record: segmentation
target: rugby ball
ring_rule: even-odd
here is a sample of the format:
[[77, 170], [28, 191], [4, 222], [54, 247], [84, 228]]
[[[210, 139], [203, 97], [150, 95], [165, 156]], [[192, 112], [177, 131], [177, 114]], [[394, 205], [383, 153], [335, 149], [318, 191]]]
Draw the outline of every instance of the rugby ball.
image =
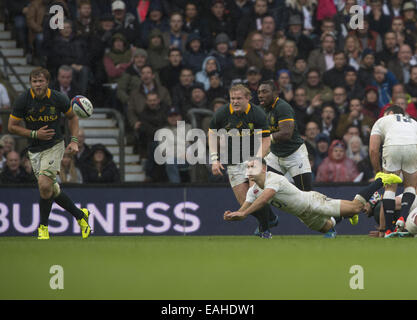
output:
[[93, 112], [93, 106], [89, 99], [84, 96], [80, 95], [76, 95], [78, 96], [73, 97], [71, 101], [71, 105], [74, 112], [79, 118], [87, 118], [91, 116]]

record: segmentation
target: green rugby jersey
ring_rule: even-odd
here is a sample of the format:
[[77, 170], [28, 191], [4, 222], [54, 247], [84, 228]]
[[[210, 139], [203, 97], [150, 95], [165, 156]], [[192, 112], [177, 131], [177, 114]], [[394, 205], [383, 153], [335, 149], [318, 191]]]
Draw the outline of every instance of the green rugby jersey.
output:
[[270, 107], [266, 107], [265, 109], [267, 116], [267, 122], [269, 126], [271, 134], [275, 132], [279, 131], [279, 123], [286, 121], [294, 121], [294, 129], [292, 137], [288, 141], [284, 142], [271, 142], [271, 152], [279, 157], [286, 157], [290, 155], [296, 151], [304, 142], [299, 132], [295, 117], [295, 113], [292, 107], [284, 100], [278, 97], [275, 101]]
[[[233, 153], [238, 153], [240, 156], [239, 163], [246, 161], [249, 156], [254, 156], [254, 137], [255, 133], [265, 137], [269, 136], [270, 131], [266, 121], [266, 115], [262, 108], [256, 105], [249, 103], [245, 111], [240, 113], [234, 111], [231, 104], [224, 105], [216, 111], [211, 121], [209, 128], [210, 131], [217, 130], [221, 136], [221, 129], [225, 129], [227, 137], [228, 157], [227, 164], [237, 164], [232, 162]], [[242, 152], [242, 147], [245, 136], [248, 136], [250, 140], [250, 154]], [[235, 141], [233, 145], [233, 140], [237, 140], [238, 138], [238, 143]], [[245, 133], [244, 129], [247, 129]]]
[[69, 98], [64, 94], [55, 90], [47, 89], [47, 95], [42, 99], [37, 99], [31, 88], [18, 97], [15, 102], [10, 117], [19, 120], [24, 120], [27, 129], [32, 130], [37, 130], [46, 125], [51, 129], [55, 129], [55, 134], [51, 140], [47, 140], [29, 139], [29, 152], [39, 152], [49, 148], [60, 142], [64, 139], [60, 126], [61, 113], [66, 114], [72, 110]]

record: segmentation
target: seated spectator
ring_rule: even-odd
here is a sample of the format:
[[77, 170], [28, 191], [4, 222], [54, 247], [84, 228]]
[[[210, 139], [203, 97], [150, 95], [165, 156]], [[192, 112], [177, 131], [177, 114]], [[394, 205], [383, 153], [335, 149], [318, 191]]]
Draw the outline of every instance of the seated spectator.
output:
[[96, 144], [91, 147], [91, 151], [86, 160], [82, 165], [81, 170], [84, 183], [116, 183], [120, 182], [120, 174], [118, 168], [113, 160], [113, 156], [104, 145], [100, 144]]
[[140, 77], [140, 81], [137, 87], [132, 90], [128, 102], [128, 108], [127, 112], [129, 123], [133, 126], [137, 119], [135, 114], [139, 114], [144, 110], [146, 102], [146, 97], [148, 93], [156, 93], [163, 104], [167, 105], [171, 105], [172, 101], [169, 93], [167, 89], [163, 86], [160, 83], [156, 78], [156, 75], [153, 70], [151, 66], [145, 65], [141, 70]]
[[141, 40], [143, 45], [147, 48], [149, 43], [149, 36], [152, 30], [157, 29], [162, 33], [169, 30], [169, 24], [168, 20], [164, 15], [164, 11], [161, 2], [158, 0], [152, 0], [154, 1], [149, 1], [149, 5], [146, 17], [144, 21], [140, 23], [141, 31]]
[[313, 121], [309, 121], [306, 125], [305, 130], [304, 136], [305, 136], [304, 140], [305, 140], [307, 148], [311, 150], [311, 149], [316, 150], [316, 137], [320, 132], [319, 124], [317, 122]]
[[230, 39], [236, 39], [236, 27], [234, 22], [231, 18], [226, 12], [225, 4], [223, 0], [210, 0], [210, 11], [206, 20], [208, 30], [211, 32], [208, 36], [207, 43], [210, 46], [209, 49], [213, 46], [215, 39], [218, 35], [222, 33], [226, 33]]
[[[237, 46], [238, 48], [242, 48], [244, 44], [245, 39], [248, 37], [249, 33], [253, 31], [260, 30], [262, 25], [262, 18], [268, 14], [268, 0], [256, 0], [252, 9], [252, 10], [242, 16], [242, 17], [238, 23], [236, 30], [236, 34]], [[231, 39], [234, 39], [234, 35], [232, 35]]]
[[[188, 173], [189, 165], [186, 158], [186, 150], [190, 143], [191, 142], [179, 143], [178, 138], [177, 125], [178, 121], [183, 121], [182, 117], [179, 110], [175, 107], [171, 107], [167, 114], [167, 125], [163, 128], [171, 131], [172, 135], [165, 135], [166, 139], [164, 139], [163, 143], [171, 148], [173, 158], [169, 158], [169, 153], [167, 153], [167, 162], [165, 166], [166, 173], [170, 183], [176, 183], [187, 182], [190, 178]], [[191, 131], [191, 125], [185, 122], [185, 137], [190, 129]], [[154, 141], [162, 141], [163, 137], [158, 137], [158, 133]]]
[[104, 66], [108, 77], [108, 81], [112, 83], [116, 83], [121, 77], [126, 70], [132, 63], [132, 52], [126, 39], [124, 35], [120, 33], [117, 33], [112, 36], [112, 46], [109, 52], [104, 55], [103, 60]]
[[282, 49], [277, 60], [277, 68], [278, 70], [282, 69], [286, 69], [290, 70], [294, 68], [295, 66], [295, 59], [298, 55], [298, 50], [295, 41], [290, 40], [286, 40], [283, 45]]
[[63, 65], [59, 67], [58, 72], [57, 79], [52, 87], [52, 89], [53, 89], [65, 94], [70, 100], [80, 92], [75, 81], [73, 81], [73, 69], [67, 65]]
[[186, 118], [186, 114], [185, 114], [183, 106], [184, 106], [190, 103], [192, 86], [194, 83], [194, 75], [191, 69], [186, 67], [181, 70], [179, 79], [179, 83], [176, 84], [172, 89], [173, 94], [172, 95], [172, 105], [180, 109], [181, 114], [184, 120]]
[[346, 59], [345, 54], [343, 51], [335, 51], [334, 56], [333, 54], [334, 63], [334, 67], [327, 71], [323, 73], [323, 83], [333, 89], [338, 86], [342, 87], [346, 84], [345, 83]]
[[280, 69], [282, 70], [278, 70], [277, 82], [278, 86], [279, 97], [287, 101], [291, 101], [293, 99], [294, 95], [293, 88], [291, 82], [291, 75], [289, 70], [285, 69]]
[[392, 89], [394, 85], [398, 83], [398, 81], [395, 77], [394, 74], [381, 65], [376, 65], [374, 68], [372, 85], [378, 88], [379, 96], [378, 106], [382, 108], [389, 102], [392, 95]]
[[370, 49], [365, 49], [362, 53], [361, 58], [361, 62], [360, 67], [358, 73], [359, 85], [360, 83], [361, 87], [365, 87], [371, 84], [373, 79], [373, 71], [375, 60], [374, 52]]
[[224, 70], [229, 68], [232, 67], [233, 63], [233, 58], [231, 53], [230, 52], [230, 40], [226, 33], [221, 33], [216, 36], [215, 41], [214, 47], [209, 53], [210, 56], [214, 56], [216, 58], [220, 65], [221, 70]]
[[194, 74], [201, 70], [201, 67], [207, 55], [206, 54], [203, 47], [202, 42], [200, 35], [196, 33], [193, 33], [188, 36], [184, 54], [184, 63], [187, 67], [191, 68]]
[[184, 22], [182, 30], [189, 35], [193, 33], [198, 34], [201, 38], [205, 46], [208, 44], [210, 31], [209, 31], [200, 14], [199, 9], [196, 3], [192, 1], [188, 1], [185, 5], [184, 12]]
[[[195, 82], [192, 87], [191, 90], [190, 103], [184, 106], [183, 110], [186, 114], [186, 120], [189, 120], [188, 114], [187, 114], [190, 109], [199, 109], [208, 110], [209, 107], [207, 97], [204, 88], [203, 84], [199, 83], [200, 82]], [[198, 128], [201, 128], [201, 121], [203, 120], [204, 116], [198, 115], [196, 115], [197, 125]]]
[[347, 96], [346, 89], [342, 86], [338, 86], [333, 89], [333, 105], [335, 108], [337, 118], [338, 116], [339, 118], [341, 114], [345, 114], [347, 112], [348, 106]]
[[[29, 62], [38, 65], [45, 63], [42, 50], [42, 45], [44, 37], [43, 30], [43, 26], [44, 20], [46, 16], [46, 8], [45, 1], [39, 0], [33, 0], [26, 6], [24, 12], [26, 20], [28, 35], [28, 43], [18, 43], [26, 49], [29, 53]], [[21, 42], [26, 36], [23, 38], [19, 37], [19, 31], [17, 37], [18, 42]], [[16, 22], [20, 19], [16, 16]], [[19, 16], [22, 18], [24, 16]]]
[[391, 23], [391, 16], [385, 12], [384, 12], [381, 0], [371, 0], [370, 3], [371, 10], [367, 17], [369, 21], [369, 29], [378, 33], [381, 37], [388, 31], [390, 23]]
[[294, 109], [297, 126], [300, 132], [304, 132], [306, 124], [310, 118], [310, 115], [309, 115], [307, 110], [309, 106], [309, 102], [307, 101], [305, 88], [301, 87], [299, 87], [295, 89], [294, 93], [294, 97], [292, 101], [290, 101], [290, 103], [293, 108]]
[[307, 98], [311, 102], [315, 97], [319, 95], [321, 100], [324, 101], [331, 101], [333, 98], [333, 93], [331, 89], [323, 84], [320, 77], [320, 71], [316, 68], [311, 68], [307, 73], [307, 79], [306, 84], [307, 85], [303, 86], [306, 90]]
[[80, 169], [85, 160], [89, 154], [91, 150], [91, 149], [88, 144], [85, 143], [85, 132], [81, 127], [78, 132], [78, 143], [79, 149], [78, 153], [75, 154], [74, 159], [74, 160], [76, 167]]
[[68, 153], [64, 153], [61, 163], [60, 171], [56, 178], [58, 183], [83, 183], [81, 171], [77, 168], [75, 164], [74, 157]]
[[126, 39], [129, 49], [131, 44], [132, 45], [137, 48], [144, 46], [141, 40], [141, 32], [139, 23], [137, 18], [131, 13], [126, 11], [126, 4], [120, 0], [116, 0], [111, 4], [112, 13], [114, 18], [115, 26], [115, 31], [124, 35], [125, 40]]
[[375, 58], [377, 64], [382, 64], [386, 66], [388, 66], [388, 64], [391, 60], [396, 58], [397, 54], [397, 42], [396, 33], [392, 31], [389, 31], [384, 34], [384, 38], [383, 49], [379, 52], [376, 53]]
[[309, 55], [314, 48], [315, 47], [314, 43], [311, 38], [307, 34], [309, 29], [303, 29], [303, 23], [301, 19], [303, 15], [291, 15], [288, 22], [288, 30], [286, 34], [286, 39], [295, 41], [297, 46], [298, 52], [300, 57], [307, 59]]
[[[227, 104], [228, 103], [226, 99], [222, 98], [216, 98], [210, 103], [210, 107], [209, 110], [213, 111], [214, 114], [220, 107], [221, 107]], [[201, 127], [204, 132], [208, 132], [211, 120], [212, 120], [212, 117], [206, 117], [202, 120], [202, 124]]]
[[133, 58], [133, 62], [126, 70], [118, 80], [117, 83], [117, 97], [123, 105], [127, 105], [129, 97], [132, 91], [140, 86], [141, 77], [140, 76], [142, 67], [146, 66], [147, 60], [147, 53], [145, 49], [139, 48], [134, 51]]
[[346, 68], [345, 75], [345, 87], [347, 98], [348, 101], [354, 98], [362, 98], [364, 94], [364, 87], [362, 87], [359, 81], [358, 77], [357, 72], [353, 67], [349, 66]]
[[[380, 110], [379, 117], [383, 116], [386, 109], [390, 106], [394, 104], [398, 104], [400, 103], [404, 110], [406, 114], [415, 119], [417, 119], [417, 109], [410, 96], [406, 94], [406, 92], [404, 84], [400, 83], [398, 83], [392, 87], [392, 99], [381, 109]], [[401, 102], [397, 101], [399, 97], [400, 99], [401, 97]]]
[[90, 0], [80, 0], [78, 2], [77, 13], [78, 17], [75, 21], [75, 25], [76, 35], [85, 39], [90, 43], [91, 39], [97, 31], [98, 27], [98, 22], [96, 18], [92, 14], [92, 8]]
[[291, 74], [291, 82], [293, 83], [294, 87], [298, 87], [303, 86], [306, 84], [306, 80], [308, 69], [307, 61], [301, 56], [299, 56], [295, 58], [295, 60], [294, 67], [290, 70]]
[[360, 127], [361, 133], [364, 139], [364, 141], [368, 141], [370, 135], [370, 131], [375, 121], [374, 119], [368, 116], [364, 115], [363, 110], [363, 105], [360, 99], [355, 98], [355, 99], [350, 100], [349, 105], [349, 113], [341, 115], [339, 119], [336, 131], [336, 135], [340, 140], [346, 131], [349, 125], [353, 124], [354, 125]]
[[382, 50], [382, 42], [381, 37], [378, 33], [378, 32], [370, 30], [369, 27], [369, 18], [365, 15], [363, 22], [363, 28], [359, 28], [355, 30], [351, 30], [348, 35], [356, 35], [356, 36], [359, 40], [360, 46], [362, 50], [366, 48], [371, 48], [374, 52], [378, 52]]
[[203, 63], [199, 72], [197, 72], [195, 77], [196, 81], [203, 84], [204, 86], [204, 90], [208, 90], [210, 86], [210, 82], [209, 79], [208, 74], [214, 71], [221, 72], [220, 67], [220, 65], [215, 57], [211, 56], [207, 56]]
[[357, 164], [368, 156], [368, 151], [366, 147], [367, 146], [364, 146], [362, 141], [360, 137], [358, 136], [353, 136], [348, 140], [347, 150], [346, 154], [348, 158], [352, 160]]
[[246, 73], [248, 68], [248, 64], [245, 51], [240, 49], [234, 51], [233, 56], [233, 66], [229, 69], [224, 71], [224, 78], [225, 88], [229, 88], [233, 85], [239, 83], [246, 84]]
[[331, 33], [323, 33], [321, 37], [321, 44], [320, 48], [313, 50], [310, 54], [308, 58], [308, 66], [311, 68], [318, 68], [321, 74], [330, 69], [334, 67], [334, 60], [333, 55], [336, 49], [335, 41], [336, 41], [335, 35]]
[[34, 183], [36, 180], [34, 176], [27, 173], [25, 169], [21, 164], [21, 159], [19, 154], [15, 151], [11, 151], [7, 153], [6, 162], [2, 171], [0, 175], [0, 182], [3, 184], [11, 184], [30, 183]]
[[[168, 56], [169, 64], [161, 69], [159, 73], [160, 80], [162, 85], [168, 89], [172, 89], [174, 85], [178, 83], [181, 69], [183, 68], [182, 58], [182, 54], [180, 49], [174, 47], [170, 49]], [[170, 93], [172, 94], [172, 90]]]
[[416, 24], [417, 20], [417, 13], [416, 4], [410, 1], [408, 2], [404, 1], [404, 3], [402, 9], [402, 15], [404, 18], [405, 32], [408, 34], [415, 35], [417, 31], [417, 28]]
[[317, 170], [316, 180], [314, 181], [321, 182], [353, 182], [359, 174], [359, 172], [354, 161], [346, 157], [346, 148], [344, 143], [340, 140], [334, 140], [329, 147], [328, 156], [324, 159], [320, 165]]
[[396, 33], [397, 41], [397, 45], [399, 46], [403, 44], [407, 44], [413, 48], [416, 41], [416, 37], [414, 34], [406, 33], [404, 21], [402, 17], [398, 16], [399, 17], [394, 17], [391, 22], [391, 27], [392, 31]]
[[320, 123], [320, 131], [328, 136], [331, 142], [335, 137], [336, 135], [336, 130], [337, 120], [336, 113], [335, 109], [331, 103], [325, 103], [322, 108]]
[[262, 33], [258, 31], [253, 31], [255, 32], [250, 33], [246, 42], [244, 46], [245, 51], [246, 49], [247, 55], [248, 65], [258, 67], [256, 68], [261, 69], [263, 64], [263, 57], [265, 53], [265, 51], [263, 47], [264, 41]]
[[397, 55], [397, 59], [392, 59], [388, 64], [388, 70], [392, 72], [397, 80], [402, 83], [407, 83], [410, 79], [410, 69], [411, 65], [410, 63], [412, 56], [412, 52], [411, 47], [407, 44], [402, 44], [399, 48]]
[[417, 105], [417, 65], [415, 65], [411, 67], [410, 72], [410, 79], [408, 83], [407, 82], [406, 87], [407, 95], [408, 93], [411, 97], [412, 102], [416, 105]]
[[355, 136], [360, 137], [363, 142], [361, 135], [360, 127], [356, 125], [352, 124], [350, 124], [347, 128], [343, 136], [343, 141], [347, 146], [351, 138]]
[[375, 120], [378, 118], [380, 110], [378, 106], [378, 90], [376, 87], [372, 86], [367, 86], [365, 89], [365, 96], [363, 102], [363, 114], [368, 116], [374, 119]]
[[319, 133], [315, 138], [316, 146], [314, 157], [314, 162], [312, 167], [311, 167], [314, 173], [316, 174], [318, 168], [324, 159], [328, 156], [328, 152], [330, 144], [330, 140], [329, 136], [323, 133]]
[[170, 29], [162, 33], [164, 42], [166, 46], [170, 49], [176, 48], [183, 52], [184, 52], [187, 41], [188, 34], [182, 30], [183, 24], [183, 17], [181, 13], [177, 12], [172, 12], [169, 19], [169, 23]]
[[228, 90], [224, 88], [222, 78], [220, 74], [215, 71], [209, 74], [210, 86], [210, 87], [206, 94], [207, 96], [208, 104], [211, 104], [213, 100], [217, 98], [221, 98], [226, 99], [228, 96]]
[[3, 149], [4, 155], [6, 155], [11, 151], [15, 151], [16, 146], [16, 142], [12, 135], [8, 134], [5, 134], [0, 138], [0, 142], [3, 146], [4, 150]]
[[251, 92], [252, 97], [250, 101], [250, 102], [256, 105], [259, 105], [259, 100], [257, 91], [261, 81], [262, 77], [260, 70], [255, 66], [252, 66], [248, 68], [247, 73], [247, 86]]
[[359, 40], [355, 35], [348, 35], [345, 40], [345, 44], [344, 48], [345, 54], [347, 58], [347, 64], [351, 66], [356, 70], [358, 71], [360, 67], [361, 57], [361, 53], [362, 51]]
[[164, 67], [169, 64], [168, 59], [169, 48], [164, 42], [163, 33], [158, 29], [153, 29], [149, 35], [149, 43], [147, 52], [148, 54], [148, 62], [157, 73]]
[[277, 69], [276, 64], [277, 60], [273, 52], [267, 52], [264, 54], [263, 61], [263, 65], [261, 69], [262, 79], [262, 81], [270, 80], [274, 80], [275, 78], [275, 74]]
[[266, 53], [270, 48], [273, 41], [275, 37], [276, 24], [273, 16], [269, 15], [265, 15], [262, 20], [261, 30], [262, 36], [263, 34], [264, 42], [263, 49], [264, 49]]

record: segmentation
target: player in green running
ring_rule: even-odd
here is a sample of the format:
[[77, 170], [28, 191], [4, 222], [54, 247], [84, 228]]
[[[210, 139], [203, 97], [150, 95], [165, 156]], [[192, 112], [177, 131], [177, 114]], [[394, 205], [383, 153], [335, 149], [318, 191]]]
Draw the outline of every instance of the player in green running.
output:
[[[250, 156], [256, 155], [263, 158], [267, 153], [270, 145], [269, 130], [266, 120], [266, 116], [262, 108], [249, 102], [251, 98], [251, 93], [249, 89], [240, 83], [231, 87], [230, 92], [230, 104], [226, 104], [216, 111], [211, 121], [208, 134], [209, 138], [209, 149], [213, 175], [222, 175], [223, 165], [227, 165], [227, 171], [232, 189], [239, 204], [243, 204], [249, 186], [248, 179], [246, 175], [245, 162]], [[264, 238], [271, 238], [269, 228], [278, 224], [278, 220], [269, 205], [253, 213], [259, 223], [259, 230], [255, 231], [256, 234]], [[227, 159], [221, 156], [227, 154]]]
[[[48, 70], [40, 67], [33, 69], [29, 77], [31, 88], [22, 93], [16, 100], [9, 118], [8, 129], [10, 133], [29, 138], [28, 154], [35, 175], [37, 179], [40, 196], [40, 225], [38, 229], [38, 239], [49, 239], [48, 222], [52, 205], [54, 201], [73, 215], [81, 227], [82, 237], [86, 238], [90, 235], [91, 229], [88, 223], [89, 210], [85, 209], [78, 209], [67, 195], [61, 191], [59, 185], [56, 181], [56, 176], [59, 172], [61, 163], [64, 153], [74, 154], [78, 152], [78, 133], [79, 127], [78, 118], [72, 110], [69, 98], [65, 95], [57, 91], [48, 88], [50, 77]], [[65, 149], [64, 138], [60, 128], [61, 112], [67, 117], [72, 140]]]

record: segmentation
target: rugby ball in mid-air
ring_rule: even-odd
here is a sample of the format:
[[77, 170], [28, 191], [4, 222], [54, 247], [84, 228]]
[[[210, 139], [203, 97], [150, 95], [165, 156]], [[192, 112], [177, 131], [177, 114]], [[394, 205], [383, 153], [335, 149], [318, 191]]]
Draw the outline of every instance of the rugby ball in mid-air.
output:
[[89, 99], [84, 96], [80, 95], [76, 95], [78, 96], [73, 97], [71, 101], [71, 105], [74, 112], [79, 118], [87, 118], [91, 116], [93, 112], [93, 106]]

